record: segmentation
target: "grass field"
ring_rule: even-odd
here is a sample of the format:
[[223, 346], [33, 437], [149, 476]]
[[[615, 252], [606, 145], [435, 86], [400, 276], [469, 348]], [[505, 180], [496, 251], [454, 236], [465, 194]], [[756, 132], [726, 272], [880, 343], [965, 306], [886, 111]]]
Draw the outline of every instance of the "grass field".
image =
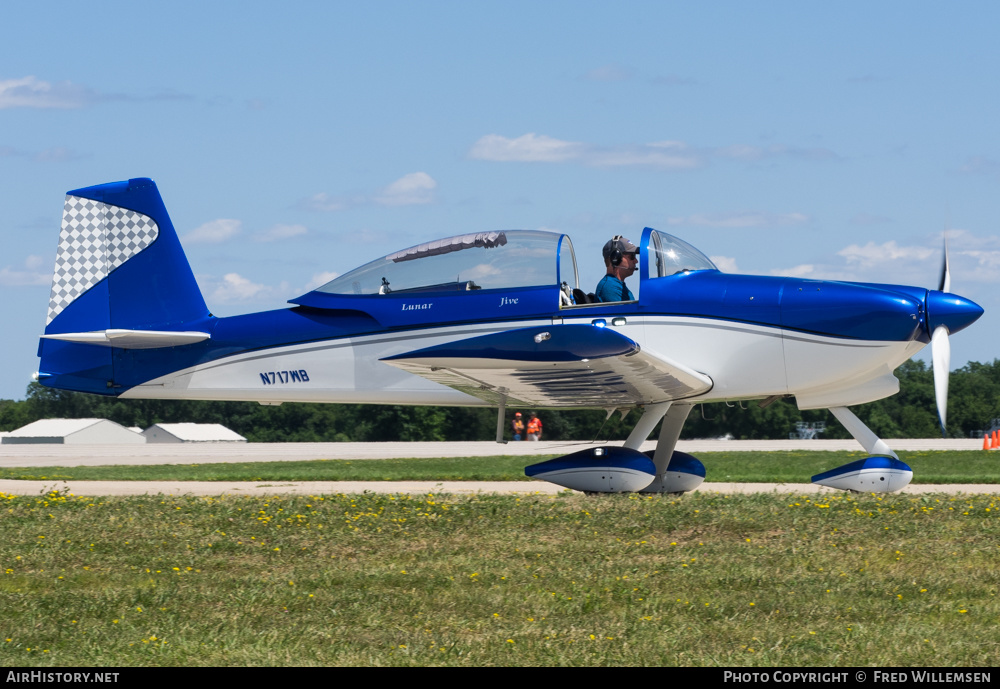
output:
[[[525, 480], [524, 467], [552, 456], [514, 457], [504, 456], [460, 458], [359, 460], [327, 460], [284, 462], [225, 463], [145, 466], [127, 465], [96, 467], [29, 467], [0, 469], [1, 479], [90, 480], [314, 481], [359, 480]], [[728, 452], [698, 453], [707, 468], [707, 481], [730, 482], [768, 482], [807, 483], [811, 476], [866, 456], [859, 452], [794, 451], [790, 452]], [[914, 483], [1000, 483], [1000, 454], [983, 451], [966, 451], [928, 452], [899, 452], [900, 458], [914, 468]]]
[[0, 662], [1, 666], [452, 665], [995, 666], [999, 656], [1000, 490], [996, 496], [801, 496], [692, 494], [679, 499], [637, 495], [479, 496], [336, 495], [301, 497], [148, 497], [89, 499], [52, 493], [37, 497], [0, 496]]

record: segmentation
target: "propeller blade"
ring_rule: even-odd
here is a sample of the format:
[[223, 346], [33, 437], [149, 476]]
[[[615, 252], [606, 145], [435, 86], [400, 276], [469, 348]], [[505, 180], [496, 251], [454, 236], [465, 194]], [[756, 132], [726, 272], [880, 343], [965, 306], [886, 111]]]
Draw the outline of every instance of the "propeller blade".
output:
[[948, 328], [942, 325], [937, 327], [934, 331], [931, 338], [932, 360], [936, 402], [943, 436], [946, 437], [946, 430], [947, 404], [950, 366], [950, 345]]
[[938, 290], [942, 292], [950, 292], [951, 279], [948, 254], [947, 233], [944, 233], [944, 246], [943, 261]]

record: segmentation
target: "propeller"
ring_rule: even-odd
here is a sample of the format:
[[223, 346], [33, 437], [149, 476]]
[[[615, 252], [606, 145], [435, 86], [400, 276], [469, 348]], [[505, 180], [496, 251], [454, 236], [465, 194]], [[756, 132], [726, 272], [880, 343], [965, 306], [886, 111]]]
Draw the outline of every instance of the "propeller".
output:
[[944, 246], [943, 261], [938, 290], [942, 292], [950, 292], [951, 279], [948, 255], [947, 235], [945, 232], [944, 239]]
[[[933, 331], [931, 338], [932, 364], [934, 380], [936, 404], [943, 437], [947, 437], [946, 430], [947, 406], [951, 354], [950, 350], [949, 331], [947, 325], [938, 325]], [[951, 279], [948, 254], [947, 235], [945, 231], [944, 242], [943, 261], [939, 283], [938, 290], [945, 293], [950, 293]]]
[[943, 437], [947, 437], [946, 425], [947, 419], [947, 404], [950, 364], [950, 335], [956, 333], [975, 322], [983, 313], [982, 307], [963, 297], [951, 293], [951, 282], [947, 238], [945, 233], [942, 270], [937, 290], [928, 290], [925, 298], [927, 331], [931, 334], [931, 353], [935, 390], [936, 403]]
[[942, 437], [947, 437], [946, 431], [947, 404], [950, 364], [950, 344], [947, 327], [942, 325], [937, 327], [934, 331], [931, 338], [932, 360], [936, 402], [942, 433]]

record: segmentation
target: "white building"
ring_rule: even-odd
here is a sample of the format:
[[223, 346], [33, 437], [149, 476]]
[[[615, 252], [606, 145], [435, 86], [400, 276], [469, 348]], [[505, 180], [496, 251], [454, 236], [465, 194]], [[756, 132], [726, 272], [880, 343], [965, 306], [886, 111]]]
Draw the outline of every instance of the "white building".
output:
[[112, 421], [92, 418], [90, 419], [43, 419], [6, 434], [0, 440], [4, 444], [142, 444], [146, 442], [144, 437]]
[[155, 424], [141, 433], [148, 443], [217, 442], [246, 442], [246, 438], [219, 424], [175, 423]]

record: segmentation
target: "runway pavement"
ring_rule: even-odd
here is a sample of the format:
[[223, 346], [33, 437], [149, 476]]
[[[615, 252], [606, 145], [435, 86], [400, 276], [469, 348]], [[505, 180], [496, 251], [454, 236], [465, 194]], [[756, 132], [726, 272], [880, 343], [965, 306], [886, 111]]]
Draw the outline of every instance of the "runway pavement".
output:
[[[445, 443], [223, 443], [119, 445], [0, 445], [0, 467], [61, 467], [118, 464], [192, 464], [337, 459], [364, 460], [390, 458], [511, 455], [522, 456], [567, 454], [590, 446], [594, 443], [546, 441], [498, 444], [491, 442]], [[0, 480], [0, 492], [19, 495], [35, 495], [55, 489], [87, 496], [143, 495], [148, 494], [193, 495], [217, 495], [316, 494], [373, 492], [388, 493], [434, 493], [471, 494], [483, 492], [555, 494], [566, 489], [546, 482], [377, 481], [305, 482], [107, 481], [26, 481]], [[854, 440], [780, 440], [768, 441], [694, 440], [678, 442], [678, 450], [691, 453], [721, 451], [760, 451], [771, 452], [797, 450], [858, 451], [859, 447]], [[828, 493], [832, 490], [810, 484], [734, 483], [704, 483], [698, 490], [725, 493], [771, 492], [801, 494]], [[895, 450], [981, 450], [981, 441], [961, 439], [889, 440]], [[903, 493], [1000, 493], [1000, 485], [909, 485]], [[656, 441], [648, 441], [642, 449], [653, 449]]]
[[[533, 481], [308, 481], [271, 482], [195, 481], [75, 481], [40, 480], [25, 481], [0, 479], [0, 492], [10, 495], [34, 496], [55, 490], [82, 496], [139, 496], [144, 495], [241, 496], [284, 494], [291, 495], [312, 495], [365, 493], [450, 494], [465, 495], [485, 493], [554, 495], [568, 490], [547, 482]], [[728, 494], [773, 493], [801, 495], [812, 494], [838, 494], [842, 491], [811, 484], [745, 483], [704, 483], [695, 491]], [[900, 491], [904, 494], [1000, 494], [1000, 485], [911, 485]]]
[[[599, 445], [622, 445], [622, 441], [593, 443], [581, 441], [541, 441], [537, 442], [513, 442], [501, 445], [494, 442], [278, 443], [194, 443], [127, 445], [0, 444], [0, 467], [89, 466], [116, 464], [195, 464], [346, 459], [357, 460], [394, 458], [560, 455]], [[732, 451], [789, 451], [793, 450], [860, 451], [860, 446], [852, 439], [838, 440], [680, 440], [676, 449], [687, 453]], [[980, 450], [983, 441], [972, 439], [899, 439], [887, 441], [893, 449], [908, 451], [941, 450]], [[655, 441], [643, 443], [642, 450], [654, 449]]]

